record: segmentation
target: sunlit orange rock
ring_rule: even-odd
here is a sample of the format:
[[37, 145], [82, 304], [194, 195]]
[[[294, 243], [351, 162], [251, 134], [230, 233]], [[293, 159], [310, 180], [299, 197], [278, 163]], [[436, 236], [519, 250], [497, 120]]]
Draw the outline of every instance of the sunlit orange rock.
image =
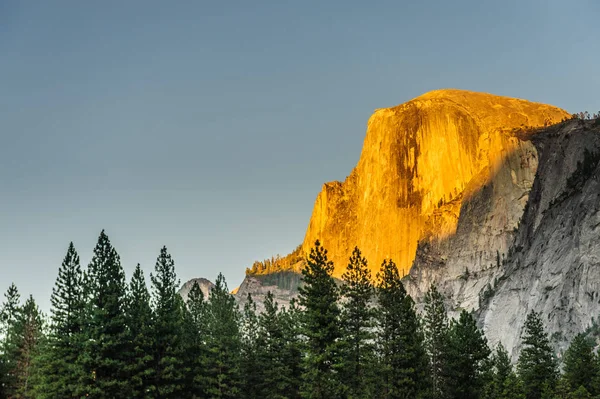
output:
[[[455, 233], [462, 202], [474, 191], [485, 184], [504, 161], [517, 151], [520, 155], [518, 162], [527, 162], [527, 153], [537, 151], [528, 141], [522, 141], [523, 130], [528, 127], [539, 127], [556, 123], [570, 116], [566, 111], [553, 106], [489, 94], [450, 89], [432, 91], [396, 107], [376, 110], [368, 121], [367, 132], [359, 162], [344, 182], [330, 182], [325, 184], [317, 197], [302, 248], [307, 253], [318, 238], [328, 250], [330, 258], [335, 264], [335, 277], [343, 273], [352, 249], [357, 245], [370, 262], [372, 270], [376, 273], [383, 258], [393, 258], [404, 274], [408, 273], [415, 256], [418, 242], [423, 239], [436, 240], [445, 238]], [[513, 181], [533, 181], [537, 164], [515, 167]]]

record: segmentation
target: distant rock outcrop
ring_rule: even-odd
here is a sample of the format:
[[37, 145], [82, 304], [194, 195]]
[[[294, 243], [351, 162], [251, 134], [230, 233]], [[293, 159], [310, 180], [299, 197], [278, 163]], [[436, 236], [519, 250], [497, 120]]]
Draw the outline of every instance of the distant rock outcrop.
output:
[[204, 278], [195, 278], [188, 281], [180, 288], [178, 292], [182, 297], [186, 301], [187, 301], [189, 293], [194, 283], [198, 284], [206, 300], [208, 299], [210, 292], [215, 285], [210, 281]]

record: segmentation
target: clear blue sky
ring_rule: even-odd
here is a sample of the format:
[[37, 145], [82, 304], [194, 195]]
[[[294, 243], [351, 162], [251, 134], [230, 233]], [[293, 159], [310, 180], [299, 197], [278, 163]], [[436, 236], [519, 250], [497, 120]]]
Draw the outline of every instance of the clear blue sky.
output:
[[13, 280], [23, 295], [33, 294], [46, 310], [57, 271], [71, 239], [87, 265], [100, 230], [104, 228], [121, 255], [128, 278], [138, 261], [149, 273], [162, 245], [167, 245], [174, 258], [181, 281], [200, 276], [213, 279], [220, 270], [226, 275], [231, 289], [238, 285], [251, 261], [290, 251], [302, 241], [316, 195], [325, 181], [344, 179], [358, 160], [368, 118], [374, 109], [399, 104], [432, 89], [450, 87], [490, 92], [554, 104], [570, 111], [600, 111], [600, 4], [596, 1], [348, 1], [45, 1], [29, 2], [0, 0], [0, 290], [4, 291]]

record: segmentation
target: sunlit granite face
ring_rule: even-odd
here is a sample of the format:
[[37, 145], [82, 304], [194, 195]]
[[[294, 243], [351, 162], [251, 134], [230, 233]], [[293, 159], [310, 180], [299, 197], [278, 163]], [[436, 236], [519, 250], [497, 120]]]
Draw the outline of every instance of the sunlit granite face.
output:
[[[407, 274], [413, 262], [419, 241], [442, 239], [455, 233], [462, 203], [466, 196], [484, 186], [507, 158], [519, 152], [519, 157], [535, 150], [532, 145], [517, 138], [517, 129], [525, 127], [538, 127], [558, 122], [570, 115], [565, 111], [552, 106], [511, 98], [458, 90], [437, 90], [395, 107], [377, 110], [369, 120], [361, 157], [356, 167], [343, 183], [337, 182], [326, 183], [317, 198], [303, 244], [303, 250], [308, 253], [317, 238], [322, 241], [335, 265], [335, 275], [340, 276], [343, 272], [352, 249], [357, 245], [369, 261], [373, 271], [377, 272], [384, 257], [394, 259], [401, 269], [403, 274]], [[516, 163], [513, 174], [515, 182], [534, 181], [536, 162]]]

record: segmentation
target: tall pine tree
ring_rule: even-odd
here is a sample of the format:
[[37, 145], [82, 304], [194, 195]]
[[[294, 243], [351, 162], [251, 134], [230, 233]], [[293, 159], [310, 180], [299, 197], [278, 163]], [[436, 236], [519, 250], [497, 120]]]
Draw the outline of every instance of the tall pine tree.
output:
[[152, 398], [155, 393], [155, 387], [153, 384], [153, 377], [154, 373], [153, 364], [152, 316], [153, 316], [150, 304], [150, 296], [141, 267], [138, 263], [131, 278], [129, 286], [127, 306], [127, 323], [129, 330], [129, 334], [131, 341], [131, 352], [128, 360], [127, 371], [132, 397], [139, 398]]
[[515, 373], [508, 353], [501, 343], [498, 345], [492, 359], [492, 377], [488, 384], [484, 397], [490, 399], [525, 399], [521, 382], [518, 378]]
[[184, 341], [185, 349], [185, 362], [189, 370], [186, 380], [187, 389], [194, 397], [201, 398], [208, 397], [206, 390], [206, 383], [205, 367], [207, 360], [207, 349], [206, 345], [207, 333], [206, 317], [207, 309], [207, 304], [204, 299], [204, 295], [198, 283], [194, 282], [188, 296], [186, 317], [185, 322], [185, 337]]
[[341, 368], [342, 383], [346, 389], [349, 397], [358, 399], [372, 397], [375, 391], [373, 380], [374, 350], [373, 345], [374, 309], [370, 304], [374, 294], [371, 279], [371, 274], [366, 260], [356, 246], [351, 256], [345, 272], [342, 276], [343, 284], [341, 291], [343, 299], [343, 305], [341, 315], [342, 336], [340, 340], [342, 353]]
[[15, 284], [13, 282], [4, 294], [5, 299], [0, 310], [0, 397], [7, 397], [13, 378], [12, 372], [15, 368], [15, 350], [14, 346], [15, 342], [11, 339], [11, 335], [21, 311], [20, 300], [20, 295]]
[[184, 397], [185, 387], [185, 373], [183, 360], [184, 350], [184, 344], [183, 339], [184, 331], [182, 301], [177, 291], [179, 284], [176, 276], [174, 262], [166, 247], [163, 246], [155, 264], [155, 272], [151, 275], [154, 315], [152, 335], [154, 352], [154, 380], [153, 384], [156, 388], [157, 397], [161, 398]]
[[557, 365], [547, 334], [544, 329], [542, 321], [539, 314], [533, 311], [528, 314], [525, 324], [525, 329], [523, 335], [523, 344], [517, 366], [519, 376], [523, 382], [523, 386], [527, 399], [541, 399], [544, 391], [552, 390], [556, 383], [558, 374]]
[[381, 384], [379, 394], [381, 398], [388, 399], [404, 398], [408, 399], [425, 397], [429, 384], [428, 359], [424, 347], [423, 336], [412, 298], [407, 294], [401, 280], [396, 264], [391, 260], [384, 260], [377, 276], [377, 294], [379, 305], [377, 311], [378, 328], [377, 341], [380, 360], [380, 366], [377, 371], [380, 375]]
[[83, 349], [82, 328], [85, 306], [83, 291], [82, 271], [78, 254], [72, 242], [68, 246], [66, 255], [59, 269], [58, 275], [51, 296], [51, 315], [50, 332], [39, 360], [41, 372], [37, 396], [41, 398], [79, 398], [84, 389], [79, 385], [84, 375], [84, 369], [78, 360]]
[[127, 364], [129, 356], [129, 338], [126, 326], [126, 288], [125, 275], [120, 262], [120, 258], [103, 229], [94, 250], [94, 255], [88, 267], [85, 294], [89, 295], [86, 316], [87, 320], [83, 327], [83, 333], [85, 337], [85, 350], [81, 359], [86, 373], [83, 379], [85, 383], [84, 391], [79, 394], [101, 399], [129, 396], [129, 382], [127, 378]]
[[303, 333], [306, 338], [306, 351], [303, 380], [301, 393], [304, 398], [319, 399], [337, 398], [342, 394], [342, 388], [335, 367], [339, 361], [339, 340], [341, 336], [341, 330], [339, 325], [340, 311], [338, 305], [339, 291], [332, 276], [334, 265], [327, 257], [327, 252], [317, 240], [307, 260], [306, 265], [302, 271], [302, 285], [299, 290], [299, 304], [304, 308], [303, 319]]
[[430, 395], [433, 399], [443, 398], [445, 393], [445, 383], [444, 378], [445, 362], [447, 358], [447, 349], [449, 345], [449, 331], [447, 313], [445, 308], [443, 295], [438, 291], [436, 286], [432, 284], [424, 299], [425, 303], [424, 323], [425, 333], [425, 346], [429, 357], [431, 382]]
[[41, 312], [32, 296], [30, 296], [21, 309], [11, 329], [9, 329], [7, 339], [11, 342], [10, 346], [12, 350], [10, 353], [12, 367], [9, 372], [11, 378], [9, 382], [7, 391], [8, 397], [21, 398], [34, 398], [34, 383], [33, 385], [34, 369], [34, 360], [38, 354], [39, 343], [42, 338], [42, 332], [43, 324]]
[[[251, 294], [248, 294], [247, 299], [243, 310], [241, 324], [241, 336], [242, 340], [241, 353], [241, 369], [242, 383], [241, 392], [243, 398], [252, 399], [257, 399], [261, 397], [260, 390], [260, 384], [263, 379], [264, 366], [261, 360], [262, 351], [264, 347], [259, 345], [258, 338], [259, 333], [258, 328], [258, 317], [256, 313], [256, 304], [252, 298]], [[258, 363], [262, 366], [257, 367]]]
[[240, 398], [240, 372], [239, 367], [240, 361], [241, 341], [239, 327], [240, 315], [234, 298], [229, 292], [224, 276], [220, 272], [214, 286], [210, 291], [207, 309], [207, 343], [208, 353], [206, 369], [208, 397], [217, 399], [226, 398]]
[[272, 293], [268, 292], [264, 300], [265, 311], [259, 315], [258, 325], [259, 325], [257, 340], [257, 360], [260, 365], [260, 379], [258, 383], [257, 397], [263, 399], [299, 398], [299, 368], [301, 359], [299, 351], [294, 353], [294, 349], [298, 349], [297, 338], [293, 332], [294, 326], [290, 325], [292, 314], [284, 310], [280, 311], [278, 305], [274, 300]]
[[452, 320], [449, 337], [449, 345], [445, 360], [444, 371], [447, 395], [452, 398], [469, 399], [477, 399], [481, 397], [485, 383], [484, 374], [490, 352], [487, 344], [487, 340], [483, 334], [477, 327], [475, 319], [466, 311], [462, 310], [458, 320]]
[[584, 334], [580, 333], [574, 337], [564, 355], [564, 365], [563, 367], [564, 377], [575, 391], [582, 385], [591, 395], [597, 395], [596, 388], [594, 383], [598, 378], [599, 369], [598, 368], [598, 360], [594, 353], [594, 349], [595, 343]]

